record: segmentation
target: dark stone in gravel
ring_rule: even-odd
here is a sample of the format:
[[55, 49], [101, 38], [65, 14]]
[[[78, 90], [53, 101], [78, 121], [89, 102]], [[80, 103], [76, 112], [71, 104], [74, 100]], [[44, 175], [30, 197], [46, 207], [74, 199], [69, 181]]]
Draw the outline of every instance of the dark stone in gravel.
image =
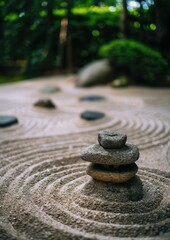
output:
[[124, 146], [126, 142], [127, 138], [127, 136], [125, 134], [121, 133], [113, 132], [115, 131], [103, 130], [105, 131], [100, 131], [98, 134], [98, 139], [99, 143], [103, 148], [110, 149], [120, 148]]
[[2, 128], [10, 126], [14, 124], [17, 124], [18, 123], [18, 119], [14, 116], [9, 116], [3, 115], [1, 116], [0, 117], [0, 127]]
[[103, 118], [105, 115], [105, 114], [101, 112], [91, 111], [85, 111], [83, 112], [82, 112], [80, 116], [82, 117], [80, 118], [84, 118], [83, 119], [91, 121]]
[[137, 147], [137, 146], [131, 144], [127, 144], [123, 147], [119, 149], [105, 149], [101, 146], [98, 144], [94, 144], [85, 149], [82, 153], [81, 158], [86, 161], [94, 163], [110, 165], [116, 165], [114, 166], [130, 164], [138, 160], [139, 156], [139, 151]]
[[49, 86], [46, 86], [43, 88], [41, 90], [42, 93], [50, 94], [51, 93], [55, 93], [60, 91], [60, 88], [56, 86], [51, 85], [47, 85]]
[[89, 101], [89, 102], [93, 102], [98, 101], [105, 100], [105, 97], [96, 95], [88, 95], [90, 96], [81, 97], [79, 100], [82, 102]]
[[55, 104], [49, 99], [40, 99], [42, 100], [38, 100], [35, 104], [34, 102], [34, 106], [39, 107], [45, 108], [52, 109], [56, 108]]

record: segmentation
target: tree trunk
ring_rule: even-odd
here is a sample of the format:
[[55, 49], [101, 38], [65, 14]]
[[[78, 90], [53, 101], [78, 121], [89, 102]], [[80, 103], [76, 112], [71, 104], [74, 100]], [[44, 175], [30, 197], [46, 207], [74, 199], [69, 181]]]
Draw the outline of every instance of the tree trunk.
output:
[[68, 5], [67, 15], [68, 21], [67, 33], [66, 40], [66, 57], [67, 69], [68, 71], [72, 71], [73, 67], [73, 63], [72, 48], [72, 43], [70, 33], [71, 33], [70, 26], [71, 17], [72, 13], [71, 12], [73, 5], [72, 1], [70, 1]]
[[46, 48], [47, 53], [46, 62], [47, 68], [50, 67], [50, 68], [52, 67], [53, 49], [54, 30], [53, 28], [54, 22], [53, 12], [54, 2], [52, 1], [50, 2], [48, 2], [47, 9], [47, 39], [46, 37], [47, 45], [47, 50]]
[[157, 31], [156, 29], [157, 33], [157, 40], [158, 44], [160, 43], [164, 36], [165, 34], [166, 36], [166, 25], [165, 27], [163, 22], [162, 19], [163, 10], [164, 10], [162, 6], [161, 1], [157, 0], [155, 0], [155, 13], [156, 17]]
[[138, 0], [140, 5], [139, 12], [140, 19], [139, 17], [140, 25], [140, 31], [139, 36], [140, 34], [140, 39], [142, 42], [145, 38], [144, 30], [143, 17], [142, 15], [143, 11], [142, 0]]
[[73, 65], [72, 48], [72, 44], [70, 34], [70, 23], [71, 15], [72, 3], [70, 2], [68, 2], [67, 11], [67, 15], [61, 20], [61, 24], [59, 40], [58, 55], [58, 62], [59, 66], [70, 71], [73, 69]]
[[128, 34], [128, 17], [127, 6], [127, 2], [126, 0], [122, 0], [122, 12], [121, 21], [122, 19], [121, 30], [122, 36], [123, 38], [127, 38]]

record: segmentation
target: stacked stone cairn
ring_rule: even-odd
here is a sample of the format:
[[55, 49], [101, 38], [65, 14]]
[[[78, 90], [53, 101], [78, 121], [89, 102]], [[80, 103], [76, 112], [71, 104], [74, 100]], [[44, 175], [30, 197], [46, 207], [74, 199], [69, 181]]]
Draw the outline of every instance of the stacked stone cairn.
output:
[[91, 162], [87, 168], [87, 174], [91, 176], [93, 179], [106, 182], [117, 183], [123, 183], [128, 181], [134, 177], [138, 170], [138, 166], [134, 163], [139, 159], [139, 151], [137, 146], [130, 144], [126, 143], [127, 137], [125, 134], [119, 133], [112, 131], [105, 130], [99, 132], [98, 136], [98, 140], [99, 144], [95, 144], [85, 149], [82, 153], [82, 159], [86, 161]]

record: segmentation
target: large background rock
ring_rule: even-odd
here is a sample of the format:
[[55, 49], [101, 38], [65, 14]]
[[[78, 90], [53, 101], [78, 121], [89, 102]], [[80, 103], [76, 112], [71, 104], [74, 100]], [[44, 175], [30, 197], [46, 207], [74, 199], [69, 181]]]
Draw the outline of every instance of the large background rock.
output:
[[77, 77], [76, 86], [81, 87], [85, 87], [92, 86], [100, 84], [104, 84], [110, 82], [114, 79], [114, 74], [113, 67], [112, 67], [107, 59], [103, 59], [105, 60], [99, 60], [89, 64], [82, 68], [79, 72]]

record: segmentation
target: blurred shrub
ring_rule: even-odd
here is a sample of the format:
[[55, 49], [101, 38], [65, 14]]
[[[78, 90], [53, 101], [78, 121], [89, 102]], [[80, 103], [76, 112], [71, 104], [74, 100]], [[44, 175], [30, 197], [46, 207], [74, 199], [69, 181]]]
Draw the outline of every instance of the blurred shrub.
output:
[[99, 49], [99, 53], [101, 56], [109, 59], [113, 65], [117, 74], [117, 75], [124, 74], [132, 79], [133, 82], [141, 84], [142, 83], [154, 85], [155, 83], [159, 83], [159, 79], [163, 80], [162, 79], [167, 73], [168, 69], [168, 65], [165, 59], [161, 55], [158, 51], [152, 50], [151, 48], [144, 45], [138, 42], [131, 40], [116, 40], [104, 45]]
[[30, 77], [34, 76], [38, 76], [42, 74], [42, 73], [45, 68], [45, 64], [46, 56], [45, 49], [41, 48], [36, 50], [35, 50], [31, 52], [30, 53], [27, 63], [26, 69], [25, 72], [25, 76]]

